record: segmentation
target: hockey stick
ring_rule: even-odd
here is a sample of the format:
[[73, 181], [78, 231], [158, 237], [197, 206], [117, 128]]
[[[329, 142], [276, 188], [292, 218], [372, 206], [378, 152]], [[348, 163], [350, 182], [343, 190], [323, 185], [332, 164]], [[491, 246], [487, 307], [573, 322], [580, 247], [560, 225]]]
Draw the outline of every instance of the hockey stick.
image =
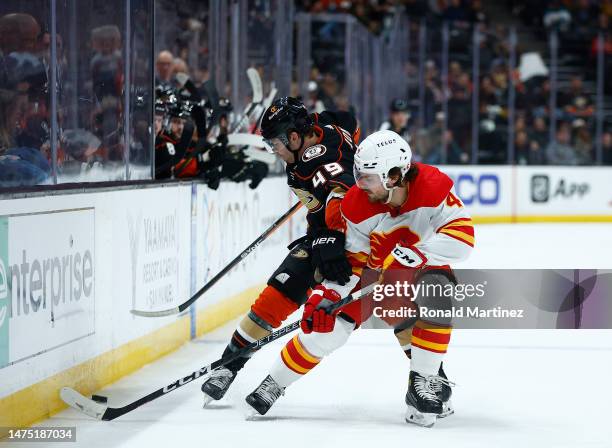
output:
[[227, 135], [228, 139], [228, 146], [251, 146], [259, 148], [263, 148], [267, 151], [271, 151], [271, 149], [267, 143], [265, 143], [263, 138], [261, 135], [248, 133], [235, 133]]
[[[108, 421], [113, 420], [181, 387], [212, 371], [221, 367], [252, 350], [257, 349], [299, 328], [300, 324], [298, 320], [258, 340], [251, 343], [239, 350], [183, 377], [145, 396], [122, 407], [114, 408], [108, 406], [106, 397], [95, 395], [91, 399], [68, 387], [63, 387], [60, 391], [60, 397], [67, 405], [96, 419]], [[329, 307], [330, 311], [334, 311], [373, 292], [377, 283], [373, 283], [347, 296]]]
[[250, 102], [242, 116], [235, 126], [231, 129], [230, 133], [236, 132], [238, 130], [243, 126], [245, 120], [248, 119], [255, 108], [258, 105], [263, 101], [263, 90], [261, 78], [258, 71], [255, 68], [251, 67], [247, 70], [247, 76], [251, 85], [252, 91], [252, 101]]
[[180, 313], [187, 309], [191, 305], [202, 295], [206, 292], [224, 276], [229, 271], [253, 251], [287, 220], [300, 208], [302, 202], [297, 202], [284, 214], [279, 218], [267, 229], [245, 249], [209, 281], [189, 299], [176, 307], [164, 310], [156, 311], [130, 310], [132, 314], [143, 317], [159, 317], [168, 316]]

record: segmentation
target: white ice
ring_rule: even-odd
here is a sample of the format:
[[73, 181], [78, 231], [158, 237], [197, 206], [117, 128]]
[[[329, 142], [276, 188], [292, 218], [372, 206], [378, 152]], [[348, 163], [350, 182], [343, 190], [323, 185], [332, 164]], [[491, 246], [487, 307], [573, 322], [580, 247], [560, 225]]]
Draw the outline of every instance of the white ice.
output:
[[[347, 345], [326, 358], [317, 368], [291, 387], [266, 416], [247, 422], [244, 398], [263, 378], [283, 343], [276, 342], [262, 349], [240, 374], [226, 398], [209, 409], [201, 409], [200, 379], [111, 422], [99, 422], [70, 409], [56, 415], [39, 426], [77, 426], [77, 446], [90, 447], [309, 447], [470, 447], [612, 447], [612, 389], [609, 378], [612, 371], [612, 331], [563, 330], [481, 331], [455, 330], [445, 364], [447, 375], [458, 384], [453, 396], [456, 413], [429, 429], [404, 423], [404, 399], [409, 365], [391, 332], [382, 330], [360, 330], [353, 335]], [[478, 226], [477, 231], [478, 246], [471, 260], [461, 267], [501, 267], [612, 268], [612, 224], [522, 224]], [[181, 349], [98, 392], [109, 397], [109, 404], [119, 406], [148, 393], [216, 359], [221, 353], [233, 329], [234, 322], [200, 339], [186, 344]]]

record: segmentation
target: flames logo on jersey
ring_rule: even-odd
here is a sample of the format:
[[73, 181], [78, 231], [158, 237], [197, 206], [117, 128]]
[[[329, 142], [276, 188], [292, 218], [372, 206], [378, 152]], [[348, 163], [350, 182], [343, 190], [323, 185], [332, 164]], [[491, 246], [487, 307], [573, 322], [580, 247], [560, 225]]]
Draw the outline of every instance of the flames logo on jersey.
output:
[[420, 241], [420, 237], [408, 227], [403, 226], [393, 229], [388, 232], [372, 232], [370, 236], [370, 246], [371, 250], [368, 262], [368, 266], [374, 268], [382, 268], [385, 260], [393, 250], [397, 244], [407, 247], [413, 246]]
[[308, 148], [303, 154], [301, 159], [305, 162], [307, 162], [326, 153], [327, 148], [323, 145], [319, 144]]

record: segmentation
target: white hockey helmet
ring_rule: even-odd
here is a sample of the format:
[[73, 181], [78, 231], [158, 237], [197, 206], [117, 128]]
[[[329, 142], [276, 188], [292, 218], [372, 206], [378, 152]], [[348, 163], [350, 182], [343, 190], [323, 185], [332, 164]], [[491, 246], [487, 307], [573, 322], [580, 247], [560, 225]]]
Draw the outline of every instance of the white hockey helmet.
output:
[[395, 132], [388, 130], [381, 130], [371, 134], [359, 145], [354, 157], [354, 171], [355, 179], [359, 187], [359, 181], [364, 175], [371, 174], [377, 174], [386, 190], [392, 190], [392, 187], [387, 185], [389, 171], [393, 168], [399, 168], [402, 177], [407, 173], [411, 165], [412, 152], [408, 142]]

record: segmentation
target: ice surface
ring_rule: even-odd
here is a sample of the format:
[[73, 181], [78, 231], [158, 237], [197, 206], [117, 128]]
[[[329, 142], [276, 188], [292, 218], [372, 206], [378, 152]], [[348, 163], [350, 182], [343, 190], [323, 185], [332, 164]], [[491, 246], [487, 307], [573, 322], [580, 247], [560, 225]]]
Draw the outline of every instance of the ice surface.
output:
[[[429, 429], [404, 423], [404, 397], [409, 365], [391, 332], [382, 330], [360, 330], [353, 335], [347, 345], [327, 358], [309, 374], [291, 387], [266, 416], [253, 421], [246, 421], [244, 398], [265, 376], [283, 344], [276, 342], [262, 349], [240, 374], [226, 398], [209, 409], [201, 409], [200, 379], [112, 422], [98, 422], [69, 408], [39, 426], [77, 426], [77, 446], [90, 447], [309, 447], [449, 447], [611, 447], [612, 388], [608, 382], [612, 366], [612, 331], [558, 330], [454, 331], [444, 368], [452, 381], [458, 382], [453, 397], [456, 413]], [[477, 248], [472, 259], [460, 267], [500, 267], [612, 268], [612, 225], [596, 224], [481, 225], [477, 229]], [[122, 405], [197, 369], [220, 355], [233, 328], [235, 321], [98, 392], [108, 396], [110, 405]]]

